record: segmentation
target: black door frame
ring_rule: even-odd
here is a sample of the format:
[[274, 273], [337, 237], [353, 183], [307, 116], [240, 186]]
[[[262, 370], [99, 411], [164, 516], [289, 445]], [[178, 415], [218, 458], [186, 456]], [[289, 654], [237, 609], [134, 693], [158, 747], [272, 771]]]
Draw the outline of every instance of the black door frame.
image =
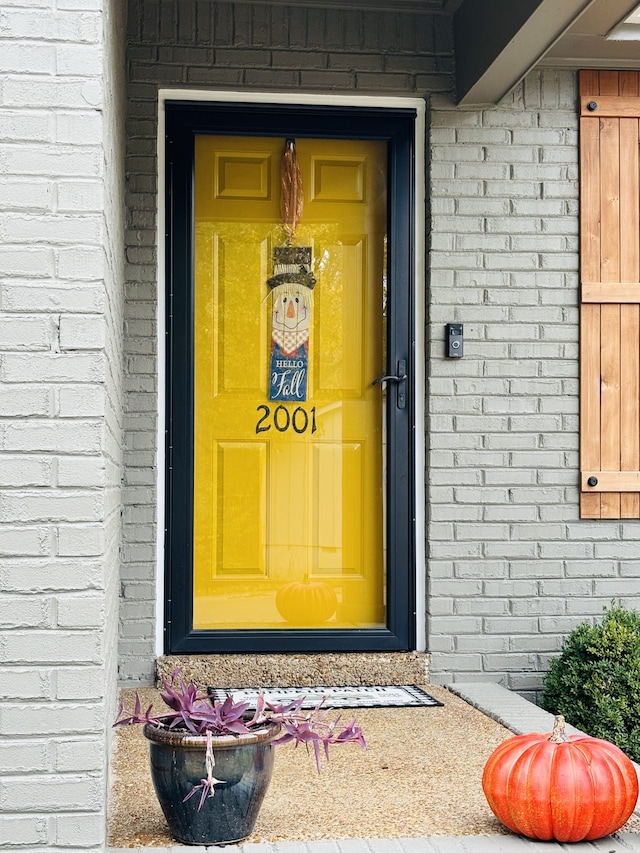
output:
[[[165, 106], [166, 336], [165, 531], [165, 601], [164, 648], [166, 654], [236, 652], [400, 651], [416, 648], [416, 586], [414, 460], [415, 396], [413, 379], [415, 370], [414, 309], [415, 109], [166, 100]], [[406, 361], [408, 378], [403, 384], [407, 399], [405, 409], [396, 405], [397, 385], [389, 383], [387, 413], [387, 625], [386, 629], [198, 630], [192, 628], [193, 573], [192, 568], [193, 516], [193, 199], [195, 134], [372, 139], [388, 141], [389, 220], [387, 332], [388, 372], [396, 374], [398, 361]]]

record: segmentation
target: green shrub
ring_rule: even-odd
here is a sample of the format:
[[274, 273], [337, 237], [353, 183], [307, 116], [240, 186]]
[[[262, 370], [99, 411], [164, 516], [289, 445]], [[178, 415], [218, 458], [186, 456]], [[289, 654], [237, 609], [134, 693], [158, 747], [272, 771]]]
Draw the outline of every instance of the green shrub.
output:
[[569, 723], [590, 735], [610, 741], [622, 749], [632, 760], [640, 761], [640, 613], [615, 606], [606, 611], [602, 623], [594, 627], [587, 623], [578, 625], [566, 639], [560, 658], [553, 660], [543, 683], [542, 708], [555, 714], [563, 714]]

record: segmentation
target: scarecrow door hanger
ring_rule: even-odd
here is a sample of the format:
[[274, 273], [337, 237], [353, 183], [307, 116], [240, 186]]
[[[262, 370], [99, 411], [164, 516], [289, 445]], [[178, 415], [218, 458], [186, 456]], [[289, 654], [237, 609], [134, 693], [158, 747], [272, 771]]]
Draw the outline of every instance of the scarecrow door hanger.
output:
[[271, 289], [272, 305], [272, 323], [269, 388], [269, 400], [283, 402], [305, 402], [307, 398], [310, 330], [312, 322], [312, 290], [316, 282], [312, 274], [312, 247], [300, 247], [292, 245], [303, 208], [303, 192], [301, 175], [297, 160], [295, 140], [287, 138], [281, 162], [281, 216], [287, 240], [286, 245], [275, 247], [273, 256], [274, 274], [267, 282]]
[[307, 400], [309, 341], [312, 318], [312, 291], [315, 281], [311, 273], [311, 247], [299, 247], [281, 246], [274, 249], [274, 275], [268, 282], [272, 290], [272, 323], [269, 396], [270, 401], [303, 402]]

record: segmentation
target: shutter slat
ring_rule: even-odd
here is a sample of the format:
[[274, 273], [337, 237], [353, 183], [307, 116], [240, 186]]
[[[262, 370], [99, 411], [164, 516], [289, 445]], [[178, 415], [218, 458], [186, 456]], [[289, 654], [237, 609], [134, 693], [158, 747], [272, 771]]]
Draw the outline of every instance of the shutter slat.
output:
[[619, 71], [619, 95], [622, 97], [636, 97], [639, 95], [638, 82], [638, 77], [637, 72]]
[[581, 286], [581, 299], [583, 303], [640, 303], [640, 282], [617, 282], [613, 283], [591, 282], [583, 282]]
[[[601, 463], [603, 470], [617, 470], [620, 466], [620, 328], [620, 306], [607, 304], [601, 307], [601, 381], [600, 392], [601, 414], [600, 421]], [[620, 518], [620, 496], [616, 493], [603, 493], [601, 497], [602, 503], [602, 518]]]
[[[600, 280], [604, 282], [618, 282], [620, 278], [620, 201], [619, 118], [600, 118], [600, 215], [601, 221], [600, 240], [601, 246], [600, 269]], [[601, 306], [601, 416], [600, 421], [601, 463], [603, 470], [615, 470], [620, 468], [620, 306], [608, 303]], [[610, 493], [602, 492], [601, 517], [616, 518], [620, 517], [620, 496], [618, 492]], [[611, 91], [618, 91], [618, 73], [601, 80], [601, 91], [606, 83]]]
[[[581, 471], [581, 483], [582, 489], [591, 493], [622, 492], [636, 492], [640, 491], [640, 471], [590, 471]], [[587, 481], [594, 476], [597, 480], [596, 486], [590, 486]]]
[[[588, 304], [581, 307], [580, 361], [581, 365], [580, 438], [580, 456], [583, 469], [600, 470], [600, 309], [600, 304]], [[600, 210], [599, 123], [591, 117], [580, 119], [580, 163], [581, 181], [580, 204], [581, 237], [580, 241], [582, 277], [586, 281], [595, 282], [600, 280]], [[581, 495], [581, 516], [587, 518], [601, 518], [601, 500], [599, 492], [582, 490]], [[580, 79], [581, 89], [584, 94], [599, 94], [599, 74], [595, 71], [581, 72]], [[581, 178], [585, 175], [591, 176], [587, 182]]]
[[[615, 118], [640, 118], [640, 97], [609, 96], [601, 95], [588, 95], [581, 97], [581, 109], [580, 113], [582, 117]], [[589, 109], [589, 104], [596, 104], [596, 110]]]

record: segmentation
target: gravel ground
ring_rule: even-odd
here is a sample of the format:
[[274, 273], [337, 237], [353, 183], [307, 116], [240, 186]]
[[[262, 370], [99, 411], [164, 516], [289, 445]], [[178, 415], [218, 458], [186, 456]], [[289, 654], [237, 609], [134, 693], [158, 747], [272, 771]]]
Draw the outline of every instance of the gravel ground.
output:
[[[481, 788], [481, 773], [490, 753], [512, 733], [442, 687], [427, 685], [428, 692], [445, 703], [443, 707], [358, 710], [356, 716], [363, 728], [369, 746], [365, 752], [352, 745], [335, 748], [330, 761], [318, 776], [312, 757], [290, 745], [277, 747], [273, 777], [250, 842], [312, 841], [326, 839], [494, 834], [507, 832], [489, 810]], [[148, 748], [139, 726], [117, 729], [110, 804], [108, 845], [114, 847], [165, 846], [172, 843], [156, 798], [148, 775]], [[140, 691], [145, 707], [158, 696], [155, 690]], [[640, 821], [633, 817], [623, 830], [640, 832]], [[127, 690], [122, 695], [128, 707], [132, 707], [133, 691]]]
[[[400, 837], [440, 835], [489, 834], [503, 831], [486, 804], [480, 782], [483, 766], [493, 749], [511, 733], [445, 689], [428, 684], [427, 690], [446, 704], [442, 707], [357, 710], [357, 716], [369, 744], [366, 752], [352, 745], [337, 748], [319, 776], [312, 758], [291, 745], [277, 747], [273, 777], [250, 842], [301, 841], [358, 837]], [[110, 808], [109, 845], [118, 847], [163, 846], [172, 843], [148, 776], [148, 748], [139, 726], [117, 729]], [[158, 695], [153, 689], [140, 692], [147, 705]], [[124, 691], [125, 702], [131, 707], [132, 691]]]

